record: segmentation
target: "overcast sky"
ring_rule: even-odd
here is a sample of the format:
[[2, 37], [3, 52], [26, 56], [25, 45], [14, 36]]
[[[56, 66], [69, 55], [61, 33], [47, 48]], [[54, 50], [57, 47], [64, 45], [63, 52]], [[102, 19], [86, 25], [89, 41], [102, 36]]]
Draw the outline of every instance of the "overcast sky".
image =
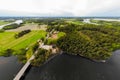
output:
[[120, 16], [120, 0], [0, 0], [0, 16]]

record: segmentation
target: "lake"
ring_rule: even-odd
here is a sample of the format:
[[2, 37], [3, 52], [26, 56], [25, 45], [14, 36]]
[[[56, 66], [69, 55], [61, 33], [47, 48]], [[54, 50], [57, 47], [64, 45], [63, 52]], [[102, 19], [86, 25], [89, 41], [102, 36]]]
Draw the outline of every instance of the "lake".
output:
[[39, 67], [31, 67], [31, 68], [24, 79], [25, 80], [120, 80], [120, 50], [118, 50], [114, 52], [111, 58], [104, 63], [92, 62], [94, 61], [89, 60], [79, 56], [74, 56], [70, 55], [63, 53], [65, 54], [61, 54], [57, 56], [53, 59], [47, 63]]
[[13, 79], [19, 70], [22, 68], [23, 64], [19, 63], [17, 59], [17, 57], [13, 56], [9, 57], [0, 57], [0, 80], [13, 80]]

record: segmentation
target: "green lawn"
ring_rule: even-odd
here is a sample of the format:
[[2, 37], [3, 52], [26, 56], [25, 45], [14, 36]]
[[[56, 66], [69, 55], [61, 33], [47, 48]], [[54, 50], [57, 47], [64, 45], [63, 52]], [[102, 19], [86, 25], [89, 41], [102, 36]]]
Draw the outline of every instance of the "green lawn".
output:
[[60, 32], [57, 34], [58, 38], [59, 38], [65, 35], [65, 33], [64, 32]]
[[10, 22], [0, 20], [0, 25], [8, 24]]
[[57, 35], [58, 38], [56, 39], [52, 38], [48, 38], [46, 45], [47, 43], [48, 45], [51, 44], [56, 44], [57, 40], [61, 37], [65, 35], [65, 33], [63, 32], [59, 32]]
[[4, 50], [9, 48], [10, 49], [18, 50], [22, 48], [25, 48], [31, 45], [37, 41], [39, 39], [43, 37], [45, 37], [46, 33], [45, 31], [33, 31], [29, 33], [20, 38], [16, 39], [15, 40], [14, 35], [18, 32], [8, 32], [0, 33], [0, 51]]

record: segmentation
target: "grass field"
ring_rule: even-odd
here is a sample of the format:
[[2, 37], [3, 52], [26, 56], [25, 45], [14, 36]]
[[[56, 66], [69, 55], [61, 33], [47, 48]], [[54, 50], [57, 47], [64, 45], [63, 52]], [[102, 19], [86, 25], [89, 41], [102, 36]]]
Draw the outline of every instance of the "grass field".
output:
[[9, 22], [4, 21], [0, 20], [0, 25], [8, 24]]
[[28, 47], [34, 43], [39, 39], [43, 37], [45, 37], [46, 33], [45, 31], [33, 31], [29, 33], [20, 38], [16, 39], [15, 40], [14, 35], [18, 32], [8, 32], [0, 33], [0, 51], [7, 49], [10, 49], [19, 50], [19, 49]]

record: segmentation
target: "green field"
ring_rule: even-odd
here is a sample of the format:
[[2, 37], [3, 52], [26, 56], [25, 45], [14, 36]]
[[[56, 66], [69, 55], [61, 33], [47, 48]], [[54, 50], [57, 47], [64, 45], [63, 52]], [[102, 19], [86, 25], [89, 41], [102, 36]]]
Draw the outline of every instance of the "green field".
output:
[[0, 25], [8, 24], [10, 22], [0, 20]]
[[81, 21], [74, 20], [72, 21], [68, 21], [66, 22], [70, 23], [77, 25], [78, 25], [82, 24], [80, 25], [85, 24]]
[[43, 37], [45, 37], [46, 33], [45, 31], [33, 31], [25, 35], [24, 36], [17, 39], [14, 38], [14, 35], [18, 32], [8, 32], [0, 33], [0, 52], [6, 49], [10, 49], [19, 50], [19, 49], [28, 47], [34, 43], [39, 39]]
[[57, 39], [52, 38], [48, 38], [47, 43], [45, 43], [49, 45], [52, 44], [56, 44], [57, 40], [66, 34], [63, 32], [59, 32], [57, 35]]

